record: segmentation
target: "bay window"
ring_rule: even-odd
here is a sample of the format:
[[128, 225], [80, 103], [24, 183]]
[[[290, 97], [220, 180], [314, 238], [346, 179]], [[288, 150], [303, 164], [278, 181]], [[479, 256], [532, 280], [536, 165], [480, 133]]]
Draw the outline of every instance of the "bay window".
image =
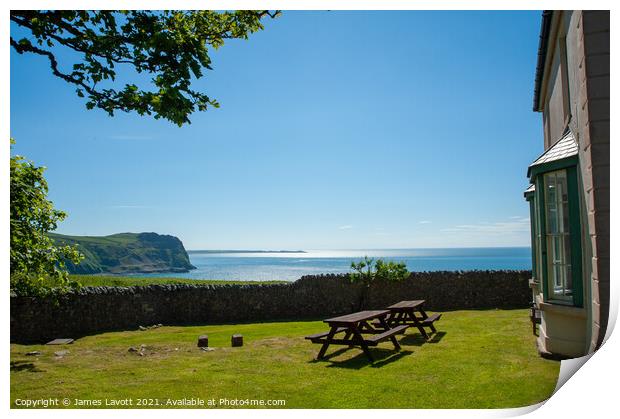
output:
[[531, 212], [533, 271], [534, 279], [541, 284], [544, 300], [549, 303], [566, 304], [577, 306], [583, 306], [583, 300], [581, 258], [581, 232], [577, 162], [577, 148], [573, 138], [569, 133], [548, 150], [531, 165], [528, 171], [532, 185], [526, 192], [526, 199], [530, 202]]

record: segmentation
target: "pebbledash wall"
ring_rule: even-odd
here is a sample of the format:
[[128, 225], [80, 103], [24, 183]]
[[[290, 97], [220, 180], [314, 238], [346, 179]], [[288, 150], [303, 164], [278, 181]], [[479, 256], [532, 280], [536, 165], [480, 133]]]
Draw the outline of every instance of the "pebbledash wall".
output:
[[376, 284], [371, 287], [363, 307], [359, 306], [362, 287], [349, 281], [346, 275], [306, 276], [290, 284], [197, 286], [191, 285], [155, 285], [140, 287], [88, 287], [54, 300], [12, 296], [10, 305], [11, 341], [20, 343], [45, 342], [55, 338], [73, 338], [104, 331], [136, 329], [140, 326], [159, 324], [169, 325], [210, 324], [276, 320], [319, 319], [366, 309], [381, 309], [401, 300], [425, 299], [427, 311], [445, 311], [462, 309], [509, 308], [523, 308], [529, 305], [531, 297], [528, 281], [531, 277], [531, 271], [464, 271], [460, 272], [428, 272], [412, 273], [410, 278], [401, 282]]

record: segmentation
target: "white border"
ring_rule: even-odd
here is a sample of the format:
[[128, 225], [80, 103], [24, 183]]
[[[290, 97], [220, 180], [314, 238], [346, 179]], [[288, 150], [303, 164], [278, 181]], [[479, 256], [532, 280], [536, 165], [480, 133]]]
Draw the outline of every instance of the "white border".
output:
[[[0, 68], [2, 79], [2, 93], [0, 97], [2, 118], [0, 123], [6, 136], [10, 134], [10, 112], [9, 45], [7, 41], [9, 32], [8, 15], [10, 9], [44, 9], [48, 8], [77, 9], [81, 8], [102, 9], [113, 7], [133, 9], [164, 9], [172, 7], [179, 9], [194, 9], [209, 8], [221, 10], [226, 9], [339, 10], [351, 9], [356, 10], [394, 9], [399, 10], [483, 10], [598, 9], [612, 9], [612, 46], [616, 33], [617, 14], [611, 1], [475, 1], [441, 1], [427, 2], [385, 0], [381, 1], [368, 0], [346, 1], [221, 1], [193, 0], [172, 2], [159, 0], [117, 1], [88, 0], [84, 1], [44, 1], [26, 0], [3, 2], [4, 17], [0, 22], [2, 37], [5, 41], [2, 45], [3, 64]], [[531, 418], [557, 416], [566, 418], [607, 417], [609, 413], [617, 410], [618, 358], [620, 344], [616, 335], [611, 335], [618, 313], [618, 287], [612, 281], [609, 327], [607, 333], [608, 340], [546, 403], [519, 409], [477, 410], [359, 410], [350, 413], [363, 418], [387, 415], [391, 416], [425, 418], [443, 418], [447, 417], [472, 418], [508, 417], [526, 414]], [[308, 418], [317, 415], [334, 417], [346, 414], [343, 410], [287, 410], [266, 411], [226, 410], [209, 411], [175, 410], [173, 414], [191, 417], [238, 417], [250, 414], [255, 417], [266, 418], [288, 418], [293, 414]], [[9, 373], [9, 295], [5, 290], [2, 327], [4, 365], [3, 390], [0, 394], [0, 409], [8, 411], [10, 382]], [[27, 418], [39, 416], [65, 418], [89, 416], [107, 418], [112, 412], [104, 410], [89, 411], [75, 410], [62, 411], [40, 410], [9, 410], [9, 416]], [[114, 416], [129, 417], [167, 418], [171, 413], [164, 410], [114, 410]], [[5, 198], [0, 205], [0, 217], [8, 221], [8, 164], [2, 164], [0, 186]], [[2, 246], [6, 251], [3, 261], [4, 279], [8, 281], [9, 272], [8, 261], [9, 226], [1, 236]], [[562, 362], [562, 369], [575, 373], [576, 362]], [[8, 163], [9, 149], [4, 145], [1, 160]], [[617, 277], [617, 265], [611, 265], [611, 278]], [[617, 186], [617, 171], [612, 169], [613, 184]], [[615, 77], [611, 77], [611, 91], [616, 92]], [[616, 69], [615, 56], [612, 52], [611, 70]], [[617, 201], [612, 193], [613, 207], [617, 208]], [[611, 230], [616, 231], [616, 224], [612, 219]], [[617, 154], [612, 146], [612, 161]]]

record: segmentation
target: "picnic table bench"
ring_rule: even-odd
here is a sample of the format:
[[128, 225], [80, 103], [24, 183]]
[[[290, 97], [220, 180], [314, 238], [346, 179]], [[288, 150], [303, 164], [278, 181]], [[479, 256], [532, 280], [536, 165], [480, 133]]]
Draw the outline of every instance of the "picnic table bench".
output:
[[436, 313], [430, 316], [424, 311], [423, 306], [426, 300], [411, 300], [409, 301], [402, 301], [387, 307], [391, 314], [387, 317], [386, 321], [391, 327], [399, 325], [406, 325], [415, 327], [418, 329], [425, 339], [429, 340], [429, 335], [424, 328], [427, 327], [435, 334], [436, 330], [433, 323], [441, 318], [441, 313]]
[[[396, 334], [402, 333], [410, 326], [406, 325], [397, 325], [394, 327], [390, 327], [385, 318], [390, 314], [390, 310], [368, 310], [323, 320], [331, 327], [328, 332], [314, 334], [304, 337], [313, 343], [322, 344], [321, 348], [316, 359], [322, 359], [330, 345], [360, 346], [370, 361], [374, 361], [369, 349], [370, 346], [375, 346], [382, 341], [390, 339], [396, 350], [400, 350], [400, 346], [395, 337]], [[344, 333], [343, 337], [335, 338], [335, 336]], [[377, 320], [373, 325], [369, 322], [373, 320]], [[371, 335], [366, 337], [363, 335]]]

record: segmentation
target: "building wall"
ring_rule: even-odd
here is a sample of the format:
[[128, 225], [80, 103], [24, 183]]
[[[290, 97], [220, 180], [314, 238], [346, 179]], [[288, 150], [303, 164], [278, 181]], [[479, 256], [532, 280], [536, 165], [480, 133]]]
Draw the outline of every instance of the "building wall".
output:
[[[544, 76], [542, 94], [545, 150], [551, 147], [561, 136], [567, 126], [571, 129], [579, 145], [580, 183], [581, 189], [580, 200], [582, 233], [584, 304], [587, 315], [583, 320], [574, 320], [579, 329], [581, 321], [587, 324], [585, 353], [592, 351], [601, 344], [606, 329], [609, 311], [609, 105], [609, 11], [555, 11], [553, 17], [547, 52], [548, 67]], [[563, 327], [559, 321], [550, 321], [547, 327]], [[562, 58], [563, 41], [566, 46], [565, 62]], [[550, 315], [562, 317], [561, 312]]]
[[579, 110], [582, 116], [580, 120], [583, 127], [583, 135], [580, 139], [580, 158], [582, 162], [582, 176], [584, 180], [588, 226], [587, 235], [592, 250], [591, 257], [591, 287], [593, 310], [591, 348], [592, 351], [602, 343], [606, 331], [609, 313], [610, 273], [610, 155], [609, 145], [610, 135], [610, 11], [584, 11], [581, 15], [581, 24], [580, 43], [583, 49], [583, 54], [580, 58], [579, 75]]
[[[560, 59], [559, 54], [555, 53], [553, 57], [551, 70], [548, 83], [550, 89], [547, 98], [544, 111], [547, 115], [549, 125], [547, 134], [545, 138], [545, 150], [551, 147], [555, 142], [561, 138], [565, 128], [565, 118], [563, 106], [563, 95]], [[559, 51], [558, 46], [558, 41], [555, 41], [553, 48], [554, 51]]]
[[[561, 138], [570, 120], [572, 128], [577, 128], [575, 115], [578, 101], [579, 87], [576, 82], [575, 71], [580, 61], [578, 44], [577, 44], [579, 28], [578, 23], [581, 13], [577, 11], [556, 11], [554, 17], [550, 32], [549, 42], [547, 50], [546, 67], [542, 89], [543, 117], [547, 122], [548, 126], [544, 133], [544, 140], [545, 150], [549, 149], [555, 142]], [[565, 45], [565, 61], [562, 57], [564, 45]], [[571, 106], [565, 107], [565, 101]]]
[[578, 357], [583, 355], [587, 350], [586, 332], [587, 322], [586, 323], [587, 314], [585, 309], [576, 307], [570, 307], [540, 302], [539, 306], [543, 313], [541, 326], [539, 329], [539, 336], [538, 340], [540, 352], [548, 352], [554, 354], [558, 354], [570, 357]]

